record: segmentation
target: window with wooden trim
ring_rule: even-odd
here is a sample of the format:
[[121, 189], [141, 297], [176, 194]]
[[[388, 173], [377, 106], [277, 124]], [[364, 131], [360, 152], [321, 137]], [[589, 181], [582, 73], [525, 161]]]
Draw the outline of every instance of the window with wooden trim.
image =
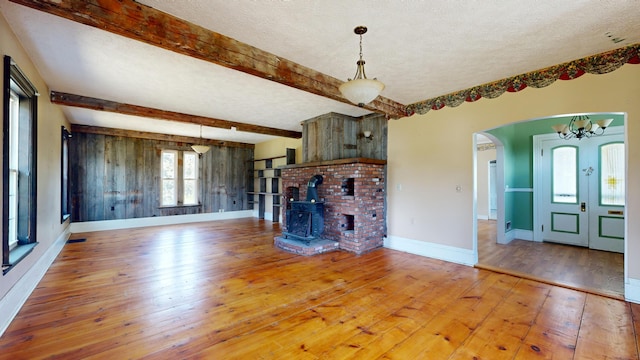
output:
[[5, 180], [2, 185], [3, 199], [3, 212], [2, 257], [3, 274], [8, 271], [31, 251], [37, 242], [36, 233], [36, 199], [37, 181], [36, 177], [37, 111], [37, 90], [24, 74], [9, 56], [4, 56], [4, 64], [3, 87], [4, 91], [3, 108], [3, 176]]
[[199, 158], [197, 153], [189, 151], [167, 150], [161, 150], [161, 164], [160, 168], [161, 174], [161, 182], [160, 186], [161, 192], [160, 206], [190, 206], [199, 204], [198, 197], [198, 165]]

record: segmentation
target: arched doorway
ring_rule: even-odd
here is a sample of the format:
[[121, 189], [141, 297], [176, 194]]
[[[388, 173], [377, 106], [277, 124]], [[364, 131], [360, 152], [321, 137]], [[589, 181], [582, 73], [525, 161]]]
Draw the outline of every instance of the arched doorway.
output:
[[[530, 120], [503, 126], [483, 132], [495, 148], [496, 176], [497, 219], [495, 221], [478, 217], [476, 225], [477, 233], [475, 248], [478, 252], [478, 266], [571, 287], [621, 298], [624, 298], [624, 255], [615, 254], [539, 241], [534, 241], [534, 229], [535, 198], [533, 182], [534, 177], [532, 135], [542, 133], [550, 133], [551, 125], [568, 120], [572, 115], [564, 115]], [[625, 113], [611, 113], [616, 119], [616, 125], [624, 129]], [[478, 151], [480, 143], [474, 149], [474, 159], [482, 161], [483, 157]], [[476, 163], [476, 179], [479, 176], [479, 169], [487, 164]], [[483, 196], [481, 191], [476, 187], [476, 196]], [[582, 264], [589, 264], [593, 266], [581, 266], [577, 258], [582, 259]], [[476, 204], [482, 204], [483, 200], [477, 199]], [[605, 114], [588, 114], [597, 117]], [[477, 184], [481, 184], [480, 178], [475, 180]], [[482, 215], [482, 211], [476, 210], [476, 214]]]

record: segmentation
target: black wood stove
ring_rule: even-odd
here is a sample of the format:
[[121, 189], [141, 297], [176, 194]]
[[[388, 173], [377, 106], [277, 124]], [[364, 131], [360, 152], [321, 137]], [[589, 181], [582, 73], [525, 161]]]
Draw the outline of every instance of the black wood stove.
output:
[[323, 177], [320, 175], [314, 175], [309, 181], [307, 187], [307, 195], [305, 201], [290, 201], [291, 208], [286, 211], [286, 223], [287, 231], [283, 233], [284, 238], [289, 238], [301, 241], [308, 245], [312, 241], [320, 238], [324, 228], [324, 203], [319, 201], [317, 190], [317, 186], [323, 183]]

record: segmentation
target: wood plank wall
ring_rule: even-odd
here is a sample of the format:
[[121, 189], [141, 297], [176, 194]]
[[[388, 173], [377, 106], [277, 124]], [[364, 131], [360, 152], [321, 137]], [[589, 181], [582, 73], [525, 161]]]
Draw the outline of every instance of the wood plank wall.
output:
[[159, 207], [160, 190], [160, 154], [163, 149], [191, 151], [190, 144], [183, 143], [98, 134], [75, 132], [69, 144], [69, 154], [71, 167], [72, 221], [77, 222], [216, 212], [223, 208], [225, 212], [250, 209], [248, 202], [247, 185], [252, 181], [250, 165], [254, 155], [254, 148], [212, 146], [210, 150], [200, 157], [199, 177], [200, 181], [200, 206], [174, 207]]
[[[357, 118], [336, 113], [328, 113], [303, 122], [302, 140], [303, 156], [303, 162], [315, 162], [359, 157], [386, 160], [387, 156], [387, 121], [383, 114], [375, 114]], [[365, 139], [362, 134], [366, 130], [371, 131], [373, 139]]]

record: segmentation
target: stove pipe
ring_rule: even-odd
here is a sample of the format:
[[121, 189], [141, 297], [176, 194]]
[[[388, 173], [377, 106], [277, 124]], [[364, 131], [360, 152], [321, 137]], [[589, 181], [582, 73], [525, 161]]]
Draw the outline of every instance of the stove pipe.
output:
[[322, 175], [315, 175], [309, 179], [307, 186], [307, 190], [306, 201], [310, 201], [317, 202], [319, 201], [318, 197], [317, 188], [318, 185], [322, 184], [323, 180], [323, 179]]

